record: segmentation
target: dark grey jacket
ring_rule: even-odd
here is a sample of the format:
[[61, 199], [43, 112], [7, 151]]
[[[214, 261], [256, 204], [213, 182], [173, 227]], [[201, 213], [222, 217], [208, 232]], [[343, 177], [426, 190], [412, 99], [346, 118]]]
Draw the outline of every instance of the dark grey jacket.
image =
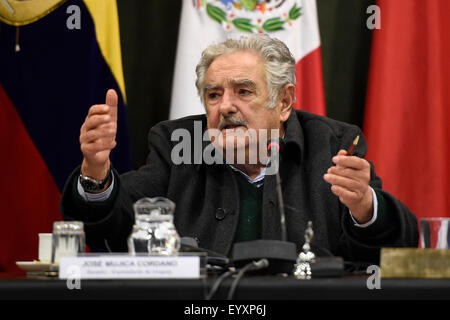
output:
[[[171, 160], [171, 150], [178, 142], [171, 141], [171, 133], [178, 128], [186, 128], [194, 137], [194, 121], [201, 121], [203, 130], [206, 130], [206, 116], [200, 115], [172, 121], [161, 122], [150, 130], [149, 137], [150, 151], [147, 164], [139, 169], [119, 176], [115, 173], [115, 187], [109, 201], [98, 203], [86, 203], [76, 192], [76, 183], [79, 172], [78, 167], [68, 181], [62, 195], [61, 206], [64, 220], [84, 220], [87, 243], [93, 247], [103, 247], [106, 238], [112, 251], [127, 251], [126, 242], [134, 221], [133, 203], [143, 197], [165, 196], [176, 203], [175, 224], [180, 236], [198, 238], [199, 246], [224, 254], [230, 254], [238, 221], [239, 209], [239, 193], [235, 175], [227, 165], [215, 164], [190, 164], [174, 165]], [[366, 143], [358, 127], [301, 111], [293, 110], [287, 122], [281, 157], [280, 171], [286, 216], [288, 237], [300, 249], [304, 242], [304, 232], [307, 222], [311, 219], [315, 233], [313, 243], [319, 254], [328, 251], [347, 260], [377, 262], [379, 258], [379, 248], [385, 246], [403, 247], [407, 246], [416, 247], [418, 243], [417, 220], [405, 205], [383, 190], [381, 181], [375, 174], [373, 166], [370, 185], [376, 192], [380, 207], [379, 216], [374, 224], [364, 229], [353, 226], [348, 210], [330, 190], [330, 185], [323, 180], [323, 176], [333, 163], [331, 159], [341, 149], [347, 149], [358, 134], [361, 138], [354, 154], [364, 158], [366, 151]], [[281, 230], [275, 186], [275, 175], [265, 177], [263, 194], [262, 235], [263, 239], [280, 239]]]

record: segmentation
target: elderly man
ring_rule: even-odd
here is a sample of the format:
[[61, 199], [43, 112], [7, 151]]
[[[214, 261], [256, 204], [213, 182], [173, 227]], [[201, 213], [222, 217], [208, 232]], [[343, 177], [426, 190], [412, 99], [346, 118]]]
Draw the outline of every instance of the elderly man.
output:
[[[84, 220], [88, 244], [94, 247], [102, 247], [106, 244], [114, 251], [127, 251], [127, 242], [134, 220], [133, 203], [143, 197], [165, 196], [176, 204], [175, 225], [180, 235], [197, 239], [200, 246], [222, 254], [229, 255], [235, 242], [259, 239], [281, 239], [281, 228], [274, 174], [266, 174], [269, 164], [260, 151], [256, 161], [249, 161], [256, 145], [265, 145], [275, 131], [281, 138], [280, 170], [288, 239], [300, 248], [304, 241], [304, 231], [309, 220], [313, 222], [315, 234], [312, 244], [318, 254], [331, 253], [352, 260], [374, 262], [378, 260], [379, 248], [385, 246], [417, 246], [418, 236], [416, 219], [406, 206], [383, 190], [372, 165], [363, 158], [366, 152], [366, 145], [361, 132], [357, 127], [305, 112], [292, 109], [295, 96], [295, 61], [288, 49], [282, 42], [264, 35], [256, 35], [209, 46], [203, 53], [197, 68], [197, 87], [207, 115], [198, 115], [171, 121], [164, 121], [152, 128], [149, 135], [150, 154], [146, 165], [139, 169], [119, 176], [110, 165], [109, 154], [115, 145], [117, 98], [113, 90], [108, 91], [105, 104], [92, 106], [81, 129], [80, 140], [84, 160], [68, 181], [62, 197], [62, 210], [65, 220]], [[174, 159], [176, 143], [172, 135], [181, 129], [195, 140], [188, 146], [201, 146], [200, 153], [193, 148], [183, 150], [183, 157], [190, 150], [193, 154], [190, 162]], [[215, 159], [226, 158], [226, 161], [205, 161], [202, 156], [208, 148], [216, 152]], [[353, 156], [345, 151], [359, 134], [360, 139]], [[225, 157], [230, 148], [244, 155], [244, 161], [236, 161], [236, 156]], [[209, 142], [194, 133], [198, 128], [209, 133]], [[256, 142], [249, 138], [248, 132], [255, 132]]]

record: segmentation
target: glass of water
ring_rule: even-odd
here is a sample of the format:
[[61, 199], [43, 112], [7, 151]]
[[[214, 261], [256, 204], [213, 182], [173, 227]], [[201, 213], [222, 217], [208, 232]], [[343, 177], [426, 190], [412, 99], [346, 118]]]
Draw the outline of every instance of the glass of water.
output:
[[450, 249], [450, 218], [444, 217], [436, 217], [432, 218], [420, 218], [420, 240], [421, 248], [442, 249]]
[[174, 216], [175, 204], [167, 198], [161, 197], [143, 198], [137, 201], [133, 206], [135, 214], [135, 223], [131, 234], [128, 239], [128, 243], [129, 253], [133, 254], [140, 253], [146, 253], [162, 255], [172, 255], [178, 253], [180, 246], [180, 238], [174, 226]]
[[76, 256], [80, 253], [85, 253], [85, 238], [84, 227], [83, 222], [77, 221], [58, 221], [53, 223], [52, 248], [52, 263], [58, 263], [61, 257], [66, 256]]

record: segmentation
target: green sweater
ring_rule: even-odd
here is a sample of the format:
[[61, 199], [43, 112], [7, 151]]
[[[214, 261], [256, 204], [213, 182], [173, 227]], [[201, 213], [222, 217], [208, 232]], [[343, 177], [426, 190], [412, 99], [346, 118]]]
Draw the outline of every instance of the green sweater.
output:
[[240, 199], [239, 202], [240, 208], [239, 217], [239, 221], [235, 237], [234, 242], [238, 242], [254, 240], [261, 238], [261, 232], [262, 228], [261, 224], [262, 206], [263, 186], [257, 187], [251, 183], [239, 172], [234, 172], [238, 183]]
[[[249, 182], [241, 173], [234, 171], [238, 183], [240, 199], [239, 202], [240, 208], [239, 217], [239, 221], [235, 237], [234, 242], [238, 242], [255, 240], [261, 238], [262, 222], [262, 206], [263, 186], [258, 187]], [[383, 197], [380, 192], [375, 191], [378, 202], [377, 218], [371, 226], [366, 228], [361, 228], [351, 225], [349, 230], [356, 238], [364, 239], [368, 236], [373, 236], [384, 231], [388, 225], [394, 223], [394, 215], [385, 215], [385, 209], [386, 205]]]

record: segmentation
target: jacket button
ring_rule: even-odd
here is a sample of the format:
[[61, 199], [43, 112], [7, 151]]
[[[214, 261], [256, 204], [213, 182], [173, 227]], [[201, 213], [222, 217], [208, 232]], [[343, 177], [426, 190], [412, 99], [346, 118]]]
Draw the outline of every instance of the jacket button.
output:
[[221, 208], [217, 208], [219, 209], [216, 209], [215, 214], [216, 219], [220, 221], [223, 220], [228, 213], [226, 209]]

